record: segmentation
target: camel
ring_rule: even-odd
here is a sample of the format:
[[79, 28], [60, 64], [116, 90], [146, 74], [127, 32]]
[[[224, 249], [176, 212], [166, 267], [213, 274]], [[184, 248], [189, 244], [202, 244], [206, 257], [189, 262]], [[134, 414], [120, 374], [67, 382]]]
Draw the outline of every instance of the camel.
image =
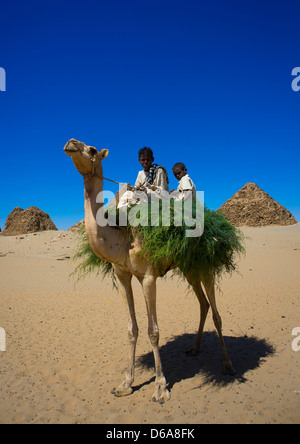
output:
[[[98, 225], [96, 217], [98, 211], [104, 210], [104, 204], [96, 198], [103, 189], [103, 173], [102, 162], [108, 155], [109, 151], [105, 149], [98, 151], [94, 146], [88, 146], [81, 142], [71, 138], [64, 148], [64, 152], [71, 157], [76, 168], [83, 177], [84, 181], [85, 211], [85, 224], [86, 232], [91, 248], [98, 257], [112, 264], [115, 272], [118, 287], [127, 302], [129, 315], [128, 330], [130, 349], [130, 357], [124, 380], [119, 387], [112, 390], [112, 394], [118, 397], [129, 395], [133, 393], [132, 385], [134, 380], [136, 346], [139, 332], [135, 312], [135, 306], [131, 282], [134, 275], [142, 286], [146, 304], [148, 319], [148, 333], [154, 356], [156, 376], [155, 383], [155, 390], [152, 401], [162, 403], [170, 399], [170, 394], [164, 374], [159, 349], [159, 332], [156, 307], [156, 281], [174, 267], [166, 262], [164, 271], [158, 271], [137, 254], [141, 249], [141, 242], [139, 238], [131, 236], [128, 231], [108, 225], [103, 227]], [[222, 345], [224, 372], [234, 374], [235, 372], [228, 354], [226, 348], [222, 333], [222, 322], [216, 304], [214, 278], [193, 277], [189, 275], [186, 279], [193, 289], [200, 304], [200, 324], [195, 343], [188, 353], [196, 356], [199, 352], [202, 335], [209, 308], [212, 309], [214, 323]]]

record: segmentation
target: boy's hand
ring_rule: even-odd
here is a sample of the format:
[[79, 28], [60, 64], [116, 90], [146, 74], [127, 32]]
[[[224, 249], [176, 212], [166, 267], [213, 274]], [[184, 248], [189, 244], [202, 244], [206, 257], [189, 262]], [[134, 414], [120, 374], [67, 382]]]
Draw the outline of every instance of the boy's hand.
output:
[[145, 191], [146, 188], [142, 185], [139, 185], [135, 187], [135, 190], [138, 191]]
[[153, 185], [149, 185], [148, 188], [153, 191], [156, 191], [157, 189], [157, 187]]

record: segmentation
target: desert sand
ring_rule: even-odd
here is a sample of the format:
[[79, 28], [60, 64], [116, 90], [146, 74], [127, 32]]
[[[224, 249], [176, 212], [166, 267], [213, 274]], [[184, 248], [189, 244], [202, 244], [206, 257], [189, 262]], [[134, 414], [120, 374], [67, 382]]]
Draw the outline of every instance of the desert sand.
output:
[[69, 231], [51, 231], [18, 236], [0, 236], [0, 326], [6, 331], [6, 352], [0, 352], [0, 423], [22, 424], [34, 423], [177, 424], [236, 423], [300, 423], [300, 353], [292, 350], [293, 329], [300, 326], [299, 272], [300, 258], [300, 224], [282, 227], [245, 228], [247, 255], [239, 260], [239, 274], [224, 277], [220, 283], [217, 301], [223, 321], [223, 331], [230, 355], [237, 372], [235, 377], [221, 375], [221, 349], [210, 314], [206, 326], [200, 355], [196, 357], [186, 355], [185, 351], [192, 345], [199, 321], [198, 303], [193, 293], [187, 291], [187, 285], [176, 278], [159, 279], [158, 284], [158, 307], [161, 353], [165, 373], [171, 393], [171, 400], [163, 405], [151, 401], [154, 390], [154, 372], [151, 348], [147, 334], [147, 316], [141, 288], [138, 282], [134, 281], [136, 308], [140, 334], [137, 350], [137, 367], [133, 395], [117, 399], [109, 392], [121, 383], [127, 362], [127, 308], [120, 294], [112, 288], [112, 281], [94, 275], [78, 284], [70, 275], [76, 266], [72, 259], [76, 246], [76, 234]]

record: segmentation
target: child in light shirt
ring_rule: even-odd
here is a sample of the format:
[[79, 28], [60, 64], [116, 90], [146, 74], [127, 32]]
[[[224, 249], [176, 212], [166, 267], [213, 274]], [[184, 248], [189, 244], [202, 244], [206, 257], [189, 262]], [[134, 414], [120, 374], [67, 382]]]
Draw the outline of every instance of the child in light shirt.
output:
[[169, 195], [169, 183], [167, 171], [164, 167], [153, 163], [154, 159], [153, 151], [149, 147], [145, 147], [139, 150], [139, 162], [144, 169], [138, 173], [134, 189], [130, 191], [122, 192], [118, 207], [118, 208], [127, 207], [130, 205], [135, 205], [141, 203], [148, 203], [149, 199], [159, 200]]
[[164, 167], [153, 163], [154, 159], [153, 151], [147, 147], [143, 147], [139, 152], [139, 162], [142, 166], [143, 170], [138, 173], [138, 176], [134, 187], [138, 190], [149, 189], [156, 192], [160, 195], [164, 191], [169, 191], [169, 187], [168, 184], [169, 182], [167, 173]]
[[196, 188], [192, 180], [188, 174], [187, 175], [187, 170], [186, 166], [182, 163], [176, 163], [173, 167], [173, 173], [177, 180], [179, 180], [179, 184], [176, 192], [173, 192], [172, 195], [175, 199], [180, 200], [186, 201], [186, 200], [191, 198], [195, 198], [197, 193]]

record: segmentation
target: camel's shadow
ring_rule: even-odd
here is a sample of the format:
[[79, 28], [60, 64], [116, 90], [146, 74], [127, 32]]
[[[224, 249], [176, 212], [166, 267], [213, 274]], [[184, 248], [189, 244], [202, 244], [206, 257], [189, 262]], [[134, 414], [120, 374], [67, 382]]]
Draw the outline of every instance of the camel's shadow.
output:
[[[265, 358], [275, 353], [275, 348], [264, 339], [259, 339], [255, 337], [234, 337], [224, 336], [227, 349], [237, 373], [233, 376], [222, 375], [222, 353], [219, 338], [215, 332], [205, 332], [203, 336], [200, 353], [197, 357], [187, 355], [185, 351], [191, 347], [195, 338], [194, 334], [185, 334], [171, 338], [167, 343], [160, 348], [160, 353], [164, 371], [170, 389], [177, 383], [183, 380], [190, 379], [197, 375], [202, 376], [203, 382], [199, 385], [210, 384], [217, 386], [225, 386], [237, 381], [242, 383], [247, 381], [246, 374], [249, 370], [253, 370], [259, 367], [264, 362]], [[137, 361], [137, 368], [154, 368], [153, 352], [150, 352], [139, 357]], [[154, 377], [151, 380], [140, 386], [133, 388], [136, 390], [153, 381]]]

